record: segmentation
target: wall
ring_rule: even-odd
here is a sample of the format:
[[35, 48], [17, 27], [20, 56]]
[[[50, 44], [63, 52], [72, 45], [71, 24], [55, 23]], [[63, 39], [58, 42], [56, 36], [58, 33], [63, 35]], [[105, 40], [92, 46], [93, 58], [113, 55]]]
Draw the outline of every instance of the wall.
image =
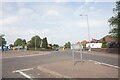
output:
[[[101, 48], [102, 44], [103, 43], [90, 43], [90, 47], [93, 48]], [[88, 42], [86, 45], [86, 48], [88, 48], [89, 44]]]
[[101, 52], [114, 53], [118, 53], [118, 48], [93, 48], [90, 50], [94, 51]]

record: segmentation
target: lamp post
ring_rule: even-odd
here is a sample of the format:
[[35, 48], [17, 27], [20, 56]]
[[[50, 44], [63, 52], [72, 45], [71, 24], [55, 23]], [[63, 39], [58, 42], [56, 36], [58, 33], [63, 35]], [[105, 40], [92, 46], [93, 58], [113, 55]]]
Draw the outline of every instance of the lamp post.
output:
[[89, 27], [88, 16], [87, 14], [85, 15], [80, 14], [80, 16], [86, 16], [87, 18], [87, 20], [88, 32], [89, 44], [89, 51], [91, 51], [90, 40], [90, 34]]
[[36, 31], [35, 33], [35, 52], [36, 50]]

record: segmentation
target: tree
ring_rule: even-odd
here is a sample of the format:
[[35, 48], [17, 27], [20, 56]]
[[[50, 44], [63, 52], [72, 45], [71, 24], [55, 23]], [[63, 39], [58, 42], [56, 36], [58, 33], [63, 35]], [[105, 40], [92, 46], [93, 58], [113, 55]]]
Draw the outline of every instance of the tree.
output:
[[[112, 25], [112, 28], [109, 33], [110, 33], [113, 38], [117, 39], [120, 38], [120, 1], [117, 1], [116, 4], [116, 8], [113, 8], [113, 12], [115, 15], [111, 17], [108, 21], [110, 24], [111, 27]], [[120, 39], [119, 39], [119, 40], [120, 40]]]
[[24, 40], [23, 38], [22, 43], [23, 49], [26, 45], [27, 44], [25, 38]]
[[2, 34], [1, 33], [0, 38], [2, 38], [6, 35]]
[[6, 45], [7, 42], [6, 41], [4, 37], [3, 39], [4, 35], [3, 33], [1, 36], [0, 34], [0, 46]]
[[53, 44], [53, 48], [54, 47], [58, 48], [60, 46], [57, 44]]
[[22, 40], [23, 39], [19, 38], [14, 42], [14, 46], [22, 46]]
[[12, 44], [8, 45], [10, 46], [10, 48], [15, 46]]
[[106, 44], [105, 38], [103, 38], [102, 43], [102, 48], [106, 48], [107, 47]]
[[69, 42], [67, 43], [65, 43], [64, 47], [67, 48], [71, 48], [71, 43]]
[[37, 35], [35, 36], [33, 36], [29, 42], [28, 40], [28, 47], [31, 48], [35, 48], [36, 45], [36, 48], [40, 48], [41, 43], [42, 39]]
[[42, 47], [46, 49], [48, 48], [48, 44], [46, 36], [45, 39], [44, 37], [42, 43], [43, 41], [42, 46]]

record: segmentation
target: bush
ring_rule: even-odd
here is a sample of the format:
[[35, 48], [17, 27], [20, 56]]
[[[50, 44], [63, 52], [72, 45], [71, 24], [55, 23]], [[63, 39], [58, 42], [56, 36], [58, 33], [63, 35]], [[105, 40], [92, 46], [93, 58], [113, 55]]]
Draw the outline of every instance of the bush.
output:
[[106, 43], [102, 43], [102, 48], [106, 48], [106, 46], [107, 48]]

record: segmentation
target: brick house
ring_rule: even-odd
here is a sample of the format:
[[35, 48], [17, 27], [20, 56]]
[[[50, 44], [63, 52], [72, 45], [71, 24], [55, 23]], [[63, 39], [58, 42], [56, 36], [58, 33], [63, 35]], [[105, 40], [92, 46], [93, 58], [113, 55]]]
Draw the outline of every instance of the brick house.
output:
[[84, 40], [80, 43], [83, 45], [84, 48], [88, 42], [89, 43], [88, 41]]
[[102, 43], [103, 41], [104, 38], [107, 43], [110, 42], [115, 41], [110, 35], [106, 35], [106, 36], [100, 39], [99, 42]]
[[94, 43], [98, 43], [100, 41], [96, 39], [93, 39], [89, 42]]

